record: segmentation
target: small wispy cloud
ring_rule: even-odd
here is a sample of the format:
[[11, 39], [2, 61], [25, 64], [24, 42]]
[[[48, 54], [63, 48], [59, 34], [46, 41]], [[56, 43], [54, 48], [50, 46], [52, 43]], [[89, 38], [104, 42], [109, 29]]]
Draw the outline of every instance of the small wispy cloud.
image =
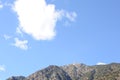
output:
[[15, 42], [16, 43], [12, 44], [14, 46], [19, 48], [23, 50], [27, 50], [28, 48], [28, 40], [19, 40], [18, 38], [14, 38]]
[[2, 6], [4, 5], [0, 4], [0, 9], [4, 7]]
[[103, 62], [99, 62], [95, 65], [105, 65], [107, 64]]
[[57, 21], [61, 19], [63, 17], [65, 17], [71, 21], [75, 21], [75, 19], [77, 15], [75, 12], [70, 12], [70, 13], [64, 10], [56, 10], [55, 5], [53, 4], [47, 4], [45, 0], [17, 0], [14, 2], [13, 9], [16, 13], [17, 13], [19, 22], [19, 26], [17, 28], [16, 32], [22, 34], [20, 33], [24, 33], [23, 32], [31, 36], [36, 40], [49, 40], [53, 39], [56, 35], [56, 25]]
[[5, 66], [4, 65], [0, 65], [0, 71], [6, 71]]
[[77, 16], [78, 15], [74, 12], [70, 12], [68, 13], [67, 11], [65, 15], [67, 19], [68, 18], [70, 21], [74, 22], [72, 21], [76, 21], [75, 20]]
[[16, 29], [16, 33], [20, 34], [21, 36], [22, 34], [22, 32], [18, 26]]
[[0, 0], [0, 9], [3, 8], [3, 5]]
[[7, 40], [11, 38], [11, 36], [4, 34], [3, 36], [5, 40]]
[[77, 13], [75, 12], [71, 12], [63, 11], [62, 13], [62, 17], [63, 15], [65, 19], [66, 18], [68, 20], [65, 20], [64, 25], [66, 26], [70, 26], [71, 24], [71, 22], [75, 22], [77, 17]]

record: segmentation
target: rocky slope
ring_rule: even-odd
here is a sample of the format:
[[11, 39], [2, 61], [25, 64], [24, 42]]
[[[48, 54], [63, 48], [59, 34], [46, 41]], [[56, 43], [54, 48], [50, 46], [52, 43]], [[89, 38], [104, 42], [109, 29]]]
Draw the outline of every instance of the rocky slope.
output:
[[13, 76], [7, 79], [8, 80], [25, 80], [27, 79], [23, 76]]
[[102, 65], [88, 66], [84, 64], [73, 64], [62, 66], [56, 66], [52, 65], [47, 67], [47, 68], [40, 70], [28, 76], [29, 77], [17, 76], [16, 77], [14, 76], [7, 79], [8, 80], [120, 80], [120, 63], [113, 63], [106, 65]]

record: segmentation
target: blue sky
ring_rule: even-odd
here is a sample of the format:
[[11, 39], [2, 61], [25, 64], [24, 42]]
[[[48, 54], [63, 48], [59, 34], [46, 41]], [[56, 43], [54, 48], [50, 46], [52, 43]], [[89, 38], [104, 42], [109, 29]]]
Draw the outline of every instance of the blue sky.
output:
[[98, 63], [108, 63], [115, 62], [119, 63], [120, 61], [120, 4], [119, 6], [120, 2], [119, 0], [45, 0], [9, 0], [0, 0], [0, 45], [1, 43], [0, 50], [0, 80], [4, 80], [9, 77], [13, 75], [20, 75], [27, 76], [35, 71], [46, 67], [50, 65], [59, 65], [59, 66], [67, 64], [78, 63], [84, 63], [88, 65], [94, 65]]

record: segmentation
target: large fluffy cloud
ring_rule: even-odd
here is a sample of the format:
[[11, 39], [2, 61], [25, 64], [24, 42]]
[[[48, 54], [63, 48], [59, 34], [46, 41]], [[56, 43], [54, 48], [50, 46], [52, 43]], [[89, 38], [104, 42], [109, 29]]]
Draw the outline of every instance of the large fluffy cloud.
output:
[[60, 13], [60, 11], [56, 11], [55, 9], [55, 5], [50, 4], [46, 4], [45, 0], [16, 0], [15, 4], [14, 5], [14, 9], [17, 13], [19, 21], [19, 28], [16, 28], [20, 31], [24, 32], [30, 35], [32, 35], [32, 37], [33, 37], [37, 40], [43, 40], [52, 39], [55, 35], [55, 26], [57, 21], [60, 16], [61, 11]]
[[72, 21], [74, 21], [75, 16], [76, 18], [76, 14], [75, 12], [73, 13], [66, 13], [66, 11], [62, 10], [57, 10], [55, 9], [55, 5], [53, 4], [47, 4], [45, 0], [16, 0], [13, 7], [13, 10], [17, 13], [19, 22], [19, 26], [17, 28], [17, 32], [22, 33], [23, 33], [23, 32], [28, 34], [32, 36], [34, 39], [39, 40], [48, 40], [53, 39], [56, 34], [56, 30], [55, 29], [56, 23], [59, 19], [59, 18], [63, 17], [67, 16], [66, 17]]

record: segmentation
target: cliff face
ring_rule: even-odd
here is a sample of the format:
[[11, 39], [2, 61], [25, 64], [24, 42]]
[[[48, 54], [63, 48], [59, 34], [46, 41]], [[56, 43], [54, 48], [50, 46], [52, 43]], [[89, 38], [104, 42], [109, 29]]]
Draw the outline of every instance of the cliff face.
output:
[[62, 66], [58, 67], [60, 66], [55, 66], [53, 65], [49, 66], [46, 68], [42, 70], [40, 70], [32, 74], [27, 77], [26, 78], [22, 76], [12, 77], [11, 77], [6, 80], [120, 80], [120, 64], [118, 63], [113, 63], [106, 65], [102, 65], [88, 66], [84, 64], [73, 64]]

